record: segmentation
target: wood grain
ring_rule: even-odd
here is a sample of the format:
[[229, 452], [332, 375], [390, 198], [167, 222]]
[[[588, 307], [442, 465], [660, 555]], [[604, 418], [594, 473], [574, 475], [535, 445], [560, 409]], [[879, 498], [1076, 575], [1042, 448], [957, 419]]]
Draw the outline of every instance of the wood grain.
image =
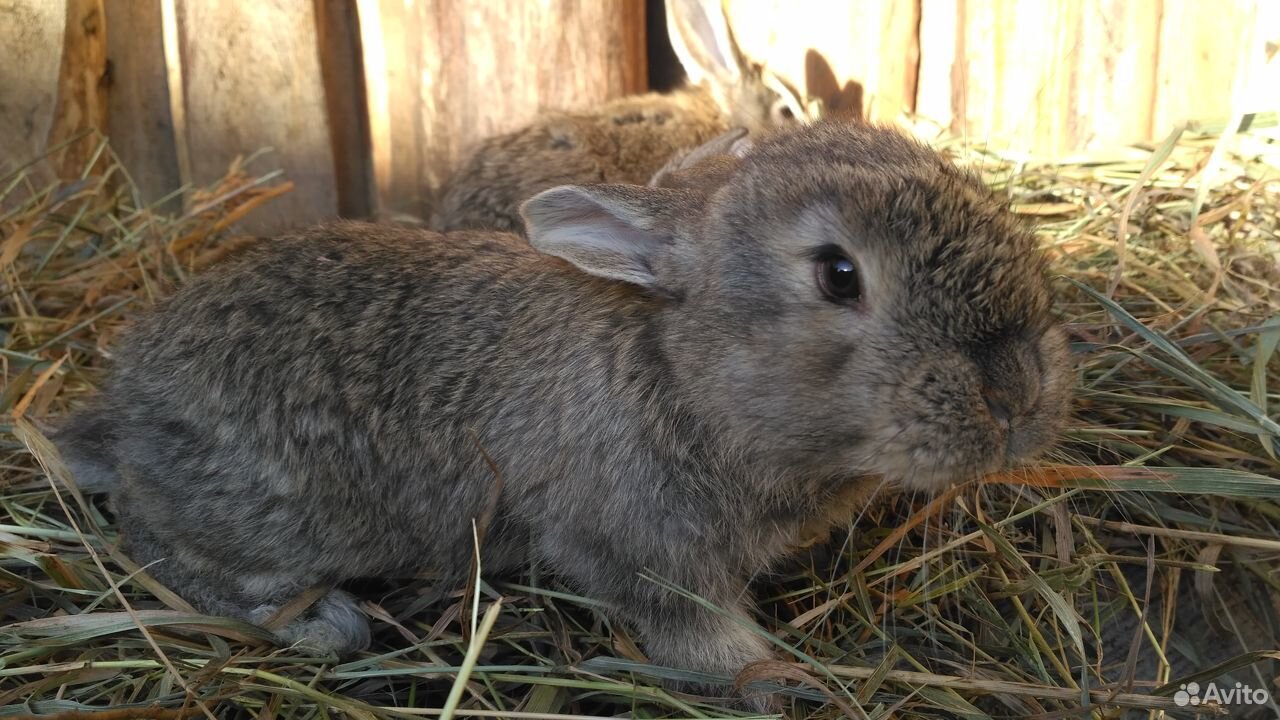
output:
[[[1257, 56], [1257, 49], [1263, 41], [1257, 25], [1258, 0], [1222, 0], [1208, 4], [1191, 0], [1163, 0], [1164, 9], [1159, 38], [1159, 57], [1155, 75], [1156, 99], [1152, 122], [1155, 135], [1167, 134], [1177, 124], [1188, 120], [1225, 119], [1232, 113], [1240, 86], [1238, 78], [1249, 61]], [[1272, 96], [1268, 103], [1273, 109], [1280, 100]]]
[[243, 225], [252, 232], [267, 233], [298, 224], [314, 222], [337, 215], [337, 187], [317, 44], [316, 22], [312, 3], [289, 0], [257, 0], [247, 3], [208, 0], [176, 0], [182, 83], [186, 149], [190, 159], [192, 180], [199, 185], [221, 178], [234, 158], [268, 148], [273, 151], [256, 166], [262, 169], [280, 167], [298, 188], [251, 215]]
[[1083, 6], [1080, 50], [1068, 61], [1078, 63], [1077, 80], [1078, 97], [1073, 114], [1069, 149], [1091, 150], [1120, 145], [1163, 135], [1165, 131], [1154, 127], [1153, 116], [1156, 101], [1154, 68], [1159, 49], [1159, 29], [1163, 10], [1162, 3], [1156, 0], [1088, 0]]
[[[931, 110], [939, 107], [938, 97], [950, 98], [948, 123], [952, 131], [977, 142], [993, 141], [1023, 150], [1049, 148], [1057, 151], [1072, 145], [1077, 113], [1076, 69], [1069, 61], [1082, 45], [1082, 3], [1043, 3], [1032, 0], [957, 0], [953, 10], [941, 8], [944, 0], [934, 0], [923, 5], [922, 52], [927, 61], [921, 65], [921, 90], [934, 96], [920, 107]], [[924, 44], [936, 36], [953, 34], [952, 56], [929, 60], [933, 45]], [[955, 24], [949, 28], [942, 24], [947, 20]]]
[[[34, 160], [43, 153], [53, 121], [61, 59], [61, 52], [66, 20], [66, 3], [54, 0], [27, 2], [23, 0], [0, 0], [0, 174]], [[37, 171], [46, 178], [52, 175], [47, 163]]]
[[1213, 4], [1189, 0], [1079, 0], [1049, 4], [1038, 0], [923, 0], [920, 32], [922, 51], [917, 106], [919, 113], [976, 142], [991, 140], [1036, 154], [1054, 156], [1157, 139], [1167, 134], [1176, 123], [1192, 119], [1226, 118], [1242, 93], [1241, 73], [1261, 64], [1261, 37], [1255, 32], [1259, 0], [1227, 0]]
[[541, 109], [579, 108], [644, 89], [643, 0], [364, 0], [360, 3], [374, 163], [381, 204], [390, 209], [428, 216], [434, 193], [474, 142], [527, 124]]
[[168, 74], [165, 62], [161, 4], [160, 0], [106, 0], [105, 7], [107, 22], [107, 57], [110, 69], [110, 80], [108, 97], [107, 132], [114, 150], [128, 171], [143, 203], [149, 204], [174, 192], [182, 185], [175, 148], [174, 130], [171, 118]]
[[107, 108], [107, 29], [102, 0], [67, 0], [65, 23], [54, 116], [46, 145], [51, 151], [48, 159], [59, 178], [74, 179], [86, 172], [101, 172], [107, 165], [107, 157], [98, 153], [105, 132]]
[[375, 199], [362, 45], [357, 5], [349, 0], [314, 0], [317, 43], [333, 155], [339, 216], [350, 218], [364, 218], [373, 215]]
[[[234, 157], [273, 147], [256, 169], [282, 168], [299, 188], [246, 220], [248, 230], [263, 233], [336, 215], [363, 216], [380, 206], [426, 216], [440, 185], [475, 141], [522, 126], [545, 108], [579, 108], [646, 89], [645, 0], [267, 0], [250, 3], [187, 0], [0, 0], [0, 172], [31, 160], [89, 128], [104, 126], [146, 202], [166, 195], [187, 179], [202, 185], [221, 176]], [[819, 0], [726, 0], [730, 20], [742, 50], [809, 93], [885, 122], [912, 110], [976, 141], [993, 140], [1050, 157], [1161, 137], [1177, 123], [1272, 107], [1280, 89], [1280, 59], [1267, 64], [1265, 42], [1280, 43], [1278, 4], [1264, 0], [1068, 0], [869, 0], [836, 4]], [[37, 178], [80, 173], [93, 148], [87, 139], [36, 165]], [[178, 29], [166, 51], [165, 17]]]
[[1084, 0], [1068, 3], [1042, 3], [1031, 0], [925, 0], [921, 30], [923, 51], [919, 107], [921, 114], [949, 126], [953, 132], [980, 142], [994, 140], [1024, 151], [1053, 155], [1121, 144], [1150, 138], [1160, 7], [1158, 0]]

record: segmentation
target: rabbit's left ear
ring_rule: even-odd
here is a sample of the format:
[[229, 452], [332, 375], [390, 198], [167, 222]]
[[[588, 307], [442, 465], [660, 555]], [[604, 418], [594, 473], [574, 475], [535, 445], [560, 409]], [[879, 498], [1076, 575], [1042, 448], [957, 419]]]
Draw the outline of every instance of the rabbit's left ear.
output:
[[678, 152], [660, 169], [653, 175], [648, 183], [649, 187], [679, 187], [684, 184], [677, 176], [714, 157], [725, 156], [739, 160], [748, 153], [753, 145], [745, 128], [733, 128], [687, 152]]
[[682, 193], [673, 190], [620, 185], [597, 185], [593, 186], [561, 186], [547, 190], [526, 201], [521, 209], [530, 243], [540, 251], [566, 260], [588, 274], [658, 290], [665, 290], [661, 268], [665, 266], [675, 242], [672, 234], [673, 208], [681, 207], [684, 201]]
[[665, 10], [668, 33], [673, 48], [692, 85], [708, 81], [726, 84], [737, 82], [743, 73], [743, 59], [733, 38], [721, 0], [665, 0]]

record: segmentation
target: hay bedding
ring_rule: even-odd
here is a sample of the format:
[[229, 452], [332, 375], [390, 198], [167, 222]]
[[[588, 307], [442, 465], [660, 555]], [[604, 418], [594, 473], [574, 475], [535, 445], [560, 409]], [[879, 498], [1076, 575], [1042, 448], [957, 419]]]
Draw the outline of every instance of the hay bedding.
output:
[[[938, 145], [1007, 193], [1014, 208], [1036, 222], [1060, 272], [1061, 307], [1076, 343], [1080, 385], [1076, 422], [1053, 459], [1061, 468], [989, 479], [931, 497], [897, 497], [857, 518], [853, 528], [759, 583], [760, 619], [778, 640], [784, 662], [754, 669], [750, 679], [787, 685], [789, 713], [819, 717], [1019, 717], [1078, 713], [1085, 698], [1100, 717], [1131, 710], [1176, 709], [1172, 694], [1188, 679], [1246, 684], [1274, 692], [1280, 563], [1280, 488], [1275, 408], [1280, 404], [1280, 240], [1278, 229], [1280, 145], [1261, 132], [1237, 136], [1215, 153], [1216, 136], [1187, 133], [1130, 156], [1045, 164], [943, 140]], [[182, 213], [136, 203], [124, 169], [111, 163], [106, 175], [41, 187], [21, 169], [0, 179], [0, 370], [0, 618], [0, 714], [64, 717], [569, 717], [573, 716], [706, 717], [738, 714], [712, 701], [665, 691], [660, 680], [685, 674], [649, 668], [626, 629], [610, 625], [593, 602], [542, 576], [485, 581], [471, 594], [421, 578], [357, 587], [375, 624], [374, 650], [346, 663], [269, 646], [251, 625], [197, 614], [118, 552], [112, 519], [98, 499], [55, 490], [46, 476], [62, 472], [42, 432], [101, 382], [114, 335], [127, 319], [197, 271], [254, 239], [236, 234], [235, 221], [290, 188], [275, 174], [256, 176], [237, 163], [218, 184], [191, 192]], [[1235, 716], [1273, 717], [1273, 706], [1236, 707]]]

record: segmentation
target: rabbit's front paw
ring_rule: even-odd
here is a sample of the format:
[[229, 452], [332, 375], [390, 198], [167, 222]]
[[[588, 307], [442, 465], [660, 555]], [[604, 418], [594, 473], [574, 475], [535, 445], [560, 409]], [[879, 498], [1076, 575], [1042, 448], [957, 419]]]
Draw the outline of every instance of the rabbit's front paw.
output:
[[[305, 612], [274, 633], [281, 644], [298, 646], [314, 652], [345, 657], [367, 648], [370, 642], [370, 629], [368, 621], [351, 595], [341, 590], [332, 590]], [[279, 605], [263, 605], [253, 609], [250, 620], [259, 624], [267, 622], [279, 609]]]

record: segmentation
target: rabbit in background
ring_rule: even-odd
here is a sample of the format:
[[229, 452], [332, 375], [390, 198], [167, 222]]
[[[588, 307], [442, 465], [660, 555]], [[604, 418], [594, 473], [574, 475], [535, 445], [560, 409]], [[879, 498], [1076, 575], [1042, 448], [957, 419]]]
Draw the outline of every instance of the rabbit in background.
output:
[[481, 141], [440, 191], [430, 225], [434, 230], [493, 229], [524, 233], [524, 225], [519, 214], [519, 204], [541, 191], [563, 184], [609, 183], [644, 184], [678, 151], [694, 148], [737, 126], [753, 135], [799, 123], [811, 114], [797, 91], [766, 68], [747, 59], [738, 48], [719, 0], [666, 0], [665, 11], [672, 44], [689, 80], [686, 86], [666, 94], [653, 93], [621, 98], [587, 110], [547, 113], [525, 128]]

